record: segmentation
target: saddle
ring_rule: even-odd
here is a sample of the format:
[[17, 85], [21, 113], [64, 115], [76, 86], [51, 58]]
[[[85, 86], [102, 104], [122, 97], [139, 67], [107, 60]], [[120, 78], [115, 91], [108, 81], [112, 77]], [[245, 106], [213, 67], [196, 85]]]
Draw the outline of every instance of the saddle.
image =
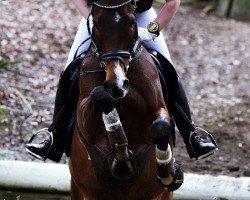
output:
[[162, 88], [163, 96], [167, 106], [170, 108], [168, 108], [169, 110], [172, 106], [175, 100], [175, 96], [178, 90], [179, 80], [178, 76], [175, 69], [171, 63], [171, 62], [166, 59], [163, 55], [156, 51], [151, 49], [148, 49], [148, 51], [150, 55], [154, 61], [155, 65], [156, 65], [161, 84]]

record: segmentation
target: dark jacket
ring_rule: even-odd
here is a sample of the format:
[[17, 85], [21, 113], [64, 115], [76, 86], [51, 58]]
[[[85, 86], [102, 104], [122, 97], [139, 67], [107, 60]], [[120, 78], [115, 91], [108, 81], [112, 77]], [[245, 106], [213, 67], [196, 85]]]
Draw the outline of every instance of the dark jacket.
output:
[[138, 0], [140, 1], [136, 1], [136, 5], [137, 7], [136, 9], [136, 13], [141, 13], [151, 8], [154, 1], [155, 0]]

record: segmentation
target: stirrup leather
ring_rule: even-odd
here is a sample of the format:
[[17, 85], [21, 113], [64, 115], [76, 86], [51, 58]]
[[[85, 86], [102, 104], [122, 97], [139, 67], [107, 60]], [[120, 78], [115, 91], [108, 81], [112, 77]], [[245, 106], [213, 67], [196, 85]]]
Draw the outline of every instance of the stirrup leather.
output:
[[41, 129], [34, 133], [30, 139], [28, 143], [30, 143], [31, 145], [32, 142], [38, 134], [46, 133], [47, 134], [51, 137], [50, 138], [51, 143], [49, 148], [45, 155], [43, 156], [38, 155], [33, 152], [29, 151], [26, 147], [26, 151], [34, 156], [39, 159], [45, 161], [48, 157], [48, 155], [50, 151], [53, 144], [53, 133], [49, 131], [48, 132], [48, 128], [44, 128], [42, 129]]

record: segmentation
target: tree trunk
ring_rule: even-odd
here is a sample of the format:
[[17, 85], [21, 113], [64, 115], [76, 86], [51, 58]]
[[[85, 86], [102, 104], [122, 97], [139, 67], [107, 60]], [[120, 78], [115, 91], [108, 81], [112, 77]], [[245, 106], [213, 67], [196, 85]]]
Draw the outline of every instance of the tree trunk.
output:
[[230, 17], [235, 19], [244, 20], [250, 20], [250, 1], [248, 0], [220, 0], [218, 6], [217, 11], [217, 15], [220, 16]]
[[217, 10], [217, 15], [222, 17], [226, 16], [224, 17], [229, 17], [231, 10], [233, 2], [233, 0], [219, 0], [219, 2]]
[[230, 17], [241, 20], [250, 20], [250, 1], [248, 0], [234, 0], [233, 3], [232, 8], [230, 13]]

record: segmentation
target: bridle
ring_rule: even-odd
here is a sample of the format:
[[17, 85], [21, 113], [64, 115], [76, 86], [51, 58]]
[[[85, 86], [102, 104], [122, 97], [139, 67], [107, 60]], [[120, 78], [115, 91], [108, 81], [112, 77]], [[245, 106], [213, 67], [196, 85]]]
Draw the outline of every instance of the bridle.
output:
[[[91, 36], [92, 42], [92, 50], [99, 59], [101, 66], [105, 71], [107, 63], [112, 62], [110, 61], [118, 60], [123, 64], [125, 72], [126, 73], [130, 65], [126, 66], [124, 60], [124, 59], [128, 59], [130, 64], [134, 59], [135, 59], [139, 57], [141, 53], [142, 49], [142, 47], [141, 42], [139, 37], [135, 37], [133, 43], [132, 47], [128, 50], [115, 50], [109, 51], [104, 53], [99, 50], [98, 50], [97, 46], [95, 42], [94, 35], [93, 35], [91, 30], [90, 29], [90, 24], [89, 19], [92, 14], [92, 10], [93, 6], [96, 6], [103, 9], [116, 9], [124, 6], [130, 3], [134, 4], [133, 5], [135, 15], [136, 4], [135, 4], [134, 0], [128, 0], [120, 4], [112, 5], [103, 5], [98, 2], [94, 1], [91, 7], [89, 16], [87, 20], [88, 31]], [[85, 71], [84, 74], [85, 74], [89, 73]], [[136, 28], [138, 27], [135, 24]], [[96, 71], [99, 72], [100, 70]]]
[[131, 2], [135, 3], [132, 1], [134, 0], [128, 0], [120, 4], [114, 5], [103, 5], [95, 1], [92, 3], [95, 5], [102, 8], [107, 9], [112, 9], [119, 8], [126, 5]]
[[[91, 47], [92, 51], [91, 55], [89, 56], [96, 55], [99, 59], [101, 64], [102, 70], [83, 71], [79, 74], [81, 75], [85, 75], [89, 74], [102, 72], [106, 71], [106, 64], [111, 61], [115, 60], [119, 60], [124, 66], [124, 70], [128, 70], [127, 69], [125, 65], [124, 59], [129, 59], [129, 63], [130, 63], [135, 59], [139, 57], [142, 51], [142, 46], [139, 37], [134, 38], [134, 41], [132, 46], [133, 47], [128, 50], [114, 50], [103, 53], [104, 52], [99, 51], [95, 42], [94, 37], [91, 30], [90, 31], [90, 26], [89, 19], [91, 14], [92, 16], [92, 6], [96, 6], [103, 9], [114, 9], [119, 8], [126, 5], [130, 3], [134, 3], [134, 0], [128, 0], [123, 3], [115, 5], [103, 5], [94, 1], [91, 7], [89, 16], [87, 20], [87, 23], [88, 31], [91, 37], [92, 43]], [[91, 146], [85, 137], [79, 126], [79, 125], [77, 121], [77, 116], [75, 119], [75, 125], [80, 137], [81, 142], [86, 146]], [[134, 5], [134, 13], [135, 11], [136, 5], [135, 7]]]

